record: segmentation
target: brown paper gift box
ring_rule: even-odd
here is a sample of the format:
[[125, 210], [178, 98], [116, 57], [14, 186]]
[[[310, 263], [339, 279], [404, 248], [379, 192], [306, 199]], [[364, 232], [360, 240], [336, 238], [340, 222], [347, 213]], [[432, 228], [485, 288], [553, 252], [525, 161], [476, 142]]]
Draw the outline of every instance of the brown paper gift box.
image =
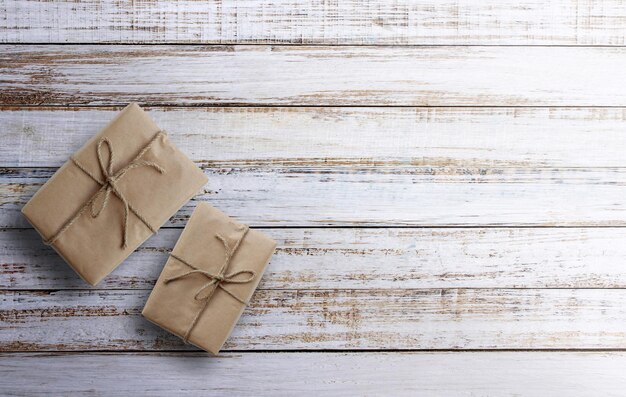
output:
[[[138, 105], [130, 104], [77, 152], [53, 175], [22, 209], [23, 214], [41, 235], [86, 282], [95, 285], [113, 270], [183, 205], [197, 193], [207, 181], [206, 176], [194, 163], [170, 143], [167, 137]], [[128, 203], [129, 211], [125, 210], [124, 200]]]
[[171, 254], [142, 312], [147, 319], [172, 333], [197, 346], [214, 354], [218, 353], [244, 310], [246, 302], [251, 298], [276, 247], [276, 243], [264, 234], [236, 222], [218, 210], [205, 203], [199, 203]]

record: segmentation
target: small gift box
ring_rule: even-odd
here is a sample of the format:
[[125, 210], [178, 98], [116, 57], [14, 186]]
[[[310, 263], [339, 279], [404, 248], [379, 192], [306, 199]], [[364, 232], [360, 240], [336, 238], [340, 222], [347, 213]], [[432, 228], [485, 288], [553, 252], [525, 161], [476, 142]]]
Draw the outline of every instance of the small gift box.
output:
[[170, 143], [167, 137], [138, 105], [131, 104], [77, 152], [53, 175], [22, 209], [23, 214], [42, 236], [86, 282], [95, 285], [115, 268], [183, 205], [197, 193], [207, 181], [206, 176], [194, 163]]
[[218, 353], [231, 332], [256, 288], [276, 246], [274, 241], [259, 231], [251, 230], [246, 226], [236, 222], [218, 210], [205, 203], [199, 203], [173, 250], [142, 312], [144, 317], [163, 328], [179, 336], [184, 340], [214, 354]]

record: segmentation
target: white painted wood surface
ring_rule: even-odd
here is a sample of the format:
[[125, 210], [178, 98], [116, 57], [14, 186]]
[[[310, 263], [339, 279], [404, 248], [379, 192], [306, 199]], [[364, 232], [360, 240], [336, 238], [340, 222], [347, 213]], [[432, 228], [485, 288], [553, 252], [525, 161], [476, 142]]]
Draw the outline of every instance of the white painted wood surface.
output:
[[[500, 108], [427, 108], [367, 107], [363, 108], [313, 107], [145, 107], [160, 127], [166, 130], [170, 139], [193, 160], [205, 166], [217, 167], [240, 166], [273, 167], [325, 166], [386, 168], [397, 166], [425, 167], [438, 169], [549, 168], [573, 168], [624, 167], [626, 140], [626, 108], [522, 108], [518, 107]], [[0, 163], [4, 167], [58, 167], [98, 130], [104, 127], [114, 116], [120, 108], [102, 107], [0, 107], [0, 128], [7, 143], [0, 146]]]
[[[225, 350], [331, 350], [513, 349], [612, 349], [626, 346], [626, 289], [401, 289], [315, 290], [257, 290], [224, 347]], [[191, 350], [181, 339], [154, 325], [140, 315], [150, 291], [132, 290], [113, 290], [7, 291], [0, 293], [0, 348], [4, 351]]]
[[[626, 230], [622, 228], [426, 228], [390, 228], [288, 229], [261, 229], [278, 242], [278, 248], [260, 284], [259, 289], [338, 289], [496, 288], [626, 288], [626, 244]], [[0, 230], [0, 288], [7, 290], [114, 289], [150, 290], [160, 273], [170, 251], [180, 234], [180, 229], [164, 229], [151, 238], [122, 265], [96, 287], [90, 288], [64, 263], [52, 249], [43, 245], [37, 233], [30, 229]]]
[[427, 46], [423, 47], [371, 46], [131, 46], [36, 46], [3, 46], [1, 78], [6, 88], [0, 92], [0, 105], [118, 105], [133, 101], [152, 104], [185, 105], [253, 105], [448, 106], [626, 106], [626, 47], [521, 47]]
[[[621, 374], [626, 346], [625, 208], [626, 12], [621, 0], [436, 2], [430, 0], [366, 1], [283, 0], [86, 2], [0, 1], [0, 252], [0, 391], [10, 394], [270, 395], [319, 394], [471, 396], [622, 395], [625, 385]], [[86, 287], [25, 223], [18, 211], [52, 172], [129, 101], [142, 102], [175, 143], [203, 168], [211, 180], [204, 191], [97, 288]], [[200, 199], [273, 236], [280, 244], [268, 272], [220, 358], [192, 352], [181, 341], [145, 321], [139, 314], [150, 289], [193, 206]]]
[[[156, 396], [217, 394], [222, 395], [257, 396], [261, 394], [279, 396], [307, 395], [314, 391], [325, 396], [376, 395], [447, 397], [452, 395], [465, 397], [486, 396], [595, 396], [621, 397], [626, 386], [622, 368], [626, 365], [626, 355], [622, 352], [510, 352], [420, 353], [414, 352], [328, 353], [231, 353], [216, 357], [196, 353], [172, 354], [4, 354], [0, 355], [0, 378], [4, 379], [3, 392], [9, 395], [93, 395], [104, 389], [109, 396], [125, 396], [145, 393], [149, 384], [149, 395]], [[66, 378], [71, 373], [71, 381]]]
[[[625, 170], [622, 166], [624, 108], [510, 108], [506, 109], [474, 108], [262, 108], [170, 109], [160, 108], [150, 113], [170, 132], [173, 140], [205, 169], [210, 181], [197, 200], [205, 200], [248, 223], [257, 226], [314, 226], [327, 225], [426, 226], [527, 225], [550, 226], [624, 226]], [[28, 227], [18, 210], [54, 171], [48, 168], [20, 168], [27, 166], [57, 167], [114, 114], [113, 110], [81, 108], [68, 110], [53, 108], [41, 110], [24, 108], [0, 113], [0, 124], [9, 143], [0, 150], [1, 163], [19, 168], [6, 168], [0, 178], [1, 204], [0, 227]], [[166, 226], [182, 226], [196, 203], [191, 202]]]
[[45, 43], [120, 43], [133, 42], [156, 43], [235, 43], [402, 44], [609, 45], [623, 45], [625, 40], [623, 28], [625, 13], [623, 1], [615, 0], [557, 0], [553, 1], [529, 0], [438, 1], [432, 0], [350, 0], [334, 1], [312, 0], [276, 0], [214, 1], [170, 0], [115, 2], [92, 0], [84, 1], [2, 0], [0, 10], [6, 16], [0, 20], [0, 42]]
[[[626, 226], [626, 168], [591, 169], [465, 168], [444, 169], [415, 167], [337, 166], [320, 164], [300, 167], [233, 167], [205, 168], [209, 181], [203, 191], [183, 207], [165, 226], [183, 227], [198, 201], [206, 201], [223, 211], [252, 226], [306, 227], [333, 226], [521, 226]], [[53, 173], [54, 169], [8, 168], [0, 172], [0, 192], [1, 202], [0, 227], [28, 227], [19, 210]]]

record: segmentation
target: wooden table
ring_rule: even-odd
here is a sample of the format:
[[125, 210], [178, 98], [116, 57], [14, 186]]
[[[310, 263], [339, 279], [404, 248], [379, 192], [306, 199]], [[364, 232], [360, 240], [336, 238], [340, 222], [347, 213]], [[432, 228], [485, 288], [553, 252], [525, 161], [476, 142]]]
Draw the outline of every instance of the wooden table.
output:
[[[453, 1], [414, 0], [68, 1], [0, 0], [0, 350], [0, 390], [1, 394], [106, 395], [231, 395], [622, 396], [626, 387], [626, 8], [622, 0], [519, 0]], [[205, 189], [100, 285], [89, 289], [33, 231], [18, 211], [37, 189], [79, 147], [129, 101], [140, 102], [210, 179]], [[139, 311], [190, 213], [198, 201], [205, 201], [274, 237], [280, 245], [262, 282], [220, 357], [200, 353], [142, 318]]]

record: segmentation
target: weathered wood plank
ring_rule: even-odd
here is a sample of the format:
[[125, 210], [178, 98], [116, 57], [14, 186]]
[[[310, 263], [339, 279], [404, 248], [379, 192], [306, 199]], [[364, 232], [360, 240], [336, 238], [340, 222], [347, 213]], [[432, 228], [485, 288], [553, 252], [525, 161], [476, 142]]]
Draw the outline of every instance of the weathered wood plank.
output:
[[[626, 288], [626, 269], [623, 263], [626, 256], [626, 228], [610, 228], [570, 229], [566, 228], [518, 229], [262, 229], [278, 242], [278, 247], [260, 285], [259, 289], [334, 289], [429, 288]], [[82, 289], [89, 288], [62, 260], [52, 249], [42, 244], [39, 235], [32, 229], [0, 230], [0, 289]], [[95, 288], [100, 289], [151, 289], [180, 233], [177, 229], [163, 229], [140, 248], [121, 266]]]
[[620, 82], [626, 78], [626, 47], [407, 47], [209, 46], [18, 46], [4, 46], [0, 61], [0, 105], [22, 105], [121, 104], [133, 101], [144, 103], [178, 105], [186, 104], [207, 105], [231, 104], [299, 105], [516, 106], [626, 106], [626, 92]]
[[[395, 167], [326, 165], [322, 163], [305, 166], [267, 166], [211, 167], [204, 170], [210, 180], [202, 193], [184, 206], [166, 225], [182, 227], [198, 201], [206, 201], [244, 222], [253, 226], [518, 226], [626, 226], [626, 168], [527, 168], [419, 167], [401, 166]], [[0, 227], [28, 227], [27, 222], [19, 211], [39, 187], [52, 175], [52, 168], [0, 168]]]
[[624, 4], [617, 0], [540, 1], [489, 0], [478, 2], [460, 2], [425, 0], [418, 1], [350, 0], [331, 2], [320, 0], [273, 0], [224, 1], [162, 0], [146, 2], [68, 1], [0, 1], [0, 9], [4, 16], [0, 21], [0, 42], [119, 43], [134, 42], [159, 43], [306, 43], [329, 44], [461, 44], [624, 45]]
[[[419, 289], [385, 290], [258, 290], [225, 346], [226, 349], [257, 350], [361, 349], [589, 349], [624, 347], [626, 343], [626, 290], [620, 289]], [[63, 290], [59, 291], [0, 291], [0, 349], [4, 351], [76, 350], [183, 350], [191, 348], [175, 337], [143, 319], [139, 314], [150, 291], [121, 290], [79, 291]]]
[[152, 396], [201, 395], [217, 391], [221, 394], [243, 396], [299, 396], [387, 395], [391, 389], [394, 396], [544, 396], [622, 396], [626, 383], [622, 369], [626, 364], [626, 354], [622, 352], [456, 352], [406, 352], [376, 353], [225, 353], [214, 358], [200, 353], [182, 353], [70, 354], [0, 354], [0, 386], [6, 395], [90, 395], [102, 393], [111, 396], [141, 395], [147, 392]]
[[[375, 165], [379, 167], [391, 165], [408, 165], [430, 167], [617, 167], [626, 166], [623, 149], [626, 145], [626, 108], [315, 108], [221, 108], [200, 108], [158, 107], [147, 109], [160, 126], [168, 131], [171, 140], [195, 161], [205, 164], [222, 165], [253, 165], [278, 164], [298, 166], [319, 163], [330, 165]], [[0, 149], [0, 164], [6, 167], [59, 166], [88, 139], [114, 117], [119, 109], [105, 108], [7, 108], [0, 108], [0, 129], [3, 139]]]

